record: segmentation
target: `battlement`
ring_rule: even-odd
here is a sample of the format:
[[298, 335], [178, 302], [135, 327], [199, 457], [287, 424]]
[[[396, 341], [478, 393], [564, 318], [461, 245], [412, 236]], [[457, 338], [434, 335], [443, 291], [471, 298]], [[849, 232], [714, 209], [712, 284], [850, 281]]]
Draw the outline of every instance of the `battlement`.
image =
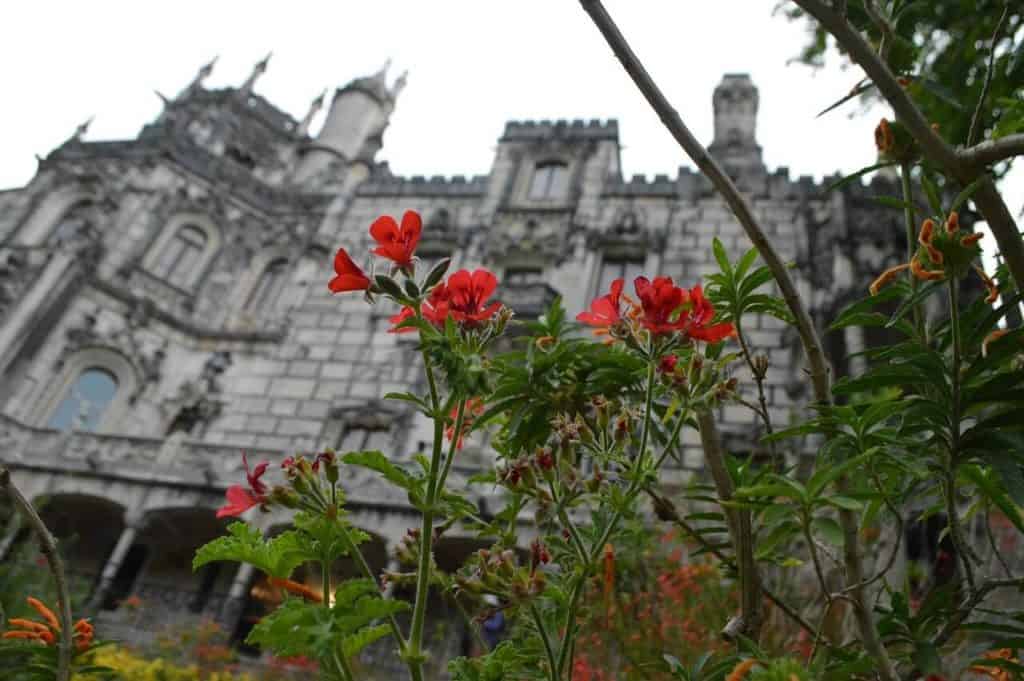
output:
[[415, 175], [410, 177], [395, 176], [375, 178], [365, 182], [357, 189], [357, 194], [364, 196], [414, 196], [447, 197], [482, 197], [487, 191], [488, 175], [476, 175], [468, 178], [463, 175], [455, 175], [449, 178], [439, 175], [428, 177]]
[[604, 121], [597, 119], [592, 119], [588, 121], [581, 119], [568, 120], [564, 119], [553, 120], [546, 119], [538, 121], [533, 120], [515, 121], [507, 121], [501, 141], [533, 140], [551, 137], [556, 138], [598, 140], [618, 140], [618, 122], [615, 118]]
[[634, 174], [629, 181], [619, 180], [611, 182], [605, 187], [603, 194], [607, 196], [634, 196], [665, 197], [676, 198], [679, 192], [678, 183], [665, 174], [658, 174], [649, 180], [645, 174]]

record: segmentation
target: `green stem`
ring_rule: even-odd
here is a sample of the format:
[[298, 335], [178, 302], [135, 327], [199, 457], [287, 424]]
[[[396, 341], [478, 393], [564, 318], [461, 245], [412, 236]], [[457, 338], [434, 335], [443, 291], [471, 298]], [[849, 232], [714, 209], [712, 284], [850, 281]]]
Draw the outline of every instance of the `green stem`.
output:
[[[911, 262], [917, 251], [917, 240], [916, 236], [917, 230], [910, 175], [911, 167], [909, 163], [903, 162], [901, 166], [901, 182], [904, 205], [904, 214], [906, 227], [907, 247], [907, 263]], [[922, 341], [927, 342], [925, 335], [926, 329], [924, 312], [919, 302], [914, 305], [912, 310], [914, 325]], [[911, 297], [915, 296], [918, 290], [919, 282], [909, 269], [907, 273], [911, 289]]]
[[321, 561], [323, 589], [323, 604], [326, 609], [331, 609], [331, 589], [330, 563], [327, 561]]
[[[561, 679], [566, 665], [570, 661], [574, 638], [573, 632], [577, 607], [587, 575], [622, 517], [621, 508], [630, 506], [633, 500], [641, 490], [646, 460], [646, 448], [649, 436], [652, 413], [655, 381], [655, 359], [651, 357], [648, 362], [644, 417], [639, 452], [634, 461], [633, 475], [622, 506], [613, 513], [600, 538], [590, 549], [589, 556], [575, 584], [566, 615], [564, 632], [559, 654], [557, 679]], [[664, 461], [674, 441], [674, 437], [666, 445], [665, 451], [659, 458], [659, 463]], [[673, 435], [679, 432], [678, 426]]]
[[545, 649], [549, 667], [549, 676], [552, 681], [559, 681], [560, 676], [558, 664], [548, 635], [539, 611], [537, 610], [536, 605], [531, 604], [529, 609], [532, 618], [537, 628]]
[[[354, 559], [366, 578], [378, 583], [378, 579], [362, 553], [356, 545], [344, 524], [339, 523], [341, 527], [341, 531], [344, 543], [349, 553]], [[395, 639], [399, 645], [400, 652], [404, 652], [406, 647], [406, 640], [393, 614], [388, 614], [387, 617], [389, 626]]]
[[355, 677], [345, 657], [344, 653], [340, 654], [334, 649], [331, 654], [343, 680], [346, 681], [354, 681]]
[[423, 359], [431, 397], [431, 407], [434, 414], [434, 438], [432, 454], [428, 477], [427, 497], [425, 501], [422, 518], [416, 592], [410, 632], [407, 649], [407, 661], [413, 681], [422, 681], [424, 656], [422, 646], [426, 608], [429, 592], [431, 572], [433, 523], [444, 436], [444, 417], [440, 412], [441, 407], [435, 378], [429, 358], [424, 351]]
[[948, 281], [951, 332], [953, 349], [952, 386], [952, 417], [951, 446], [944, 484], [945, 492], [945, 502], [951, 538], [961, 562], [968, 585], [971, 592], [976, 588], [972, 563], [973, 553], [963, 537], [956, 502], [956, 467], [958, 463], [960, 435], [960, 425], [962, 409], [960, 384], [961, 380], [962, 346], [959, 307], [959, 280], [951, 276]]
[[464, 425], [465, 415], [466, 400], [460, 400], [458, 405], [456, 418], [453, 433], [453, 437], [450, 444], [449, 451], [442, 470], [437, 487], [439, 491], [443, 491], [446, 480], [458, 450], [457, 445], [461, 437], [461, 431]]
[[587, 551], [577, 529], [568, 514], [558, 495], [553, 480], [548, 480], [549, 487], [558, 516], [567, 531], [569, 532], [571, 541], [580, 559], [585, 561], [587, 558]]

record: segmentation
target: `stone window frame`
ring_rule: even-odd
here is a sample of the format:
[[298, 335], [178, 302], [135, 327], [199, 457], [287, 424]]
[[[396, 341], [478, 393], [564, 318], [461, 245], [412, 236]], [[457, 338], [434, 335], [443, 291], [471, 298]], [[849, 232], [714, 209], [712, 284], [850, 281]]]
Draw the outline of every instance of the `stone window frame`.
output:
[[[568, 206], [574, 201], [574, 187], [576, 183], [578, 173], [582, 165], [582, 160], [574, 155], [566, 152], [542, 153], [525, 155], [520, 162], [513, 193], [516, 205], [549, 208], [563, 208]], [[534, 176], [538, 169], [544, 166], [553, 164], [563, 165], [566, 170], [566, 186], [563, 195], [554, 196], [534, 197], [531, 192]]]
[[[235, 300], [236, 306], [242, 311], [251, 315], [265, 316], [276, 310], [281, 299], [281, 295], [290, 284], [289, 278], [294, 272], [295, 263], [288, 250], [282, 247], [273, 247], [264, 249], [255, 255], [239, 282]], [[284, 280], [279, 288], [274, 303], [269, 306], [255, 305], [253, 297], [257, 292], [264, 276], [270, 267], [282, 260], [285, 264]]]
[[[181, 212], [173, 215], [166, 221], [164, 227], [148, 247], [141, 261], [141, 266], [147, 273], [174, 288], [192, 294], [198, 292], [223, 244], [223, 235], [221, 230], [213, 219], [203, 213], [191, 212]], [[187, 286], [178, 286], [155, 274], [155, 267], [159, 260], [161, 252], [165, 250], [177, 236], [179, 231], [186, 226], [193, 226], [205, 235], [206, 243], [192, 274], [191, 280]]]
[[48, 423], [75, 383], [82, 374], [91, 369], [107, 371], [116, 378], [117, 390], [93, 433], [114, 433], [112, 426], [120, 422], [130, 407], [137, 389], [141, 384], [136, 368], [128, 358], [118, 351], [107, 347], [96, 346], [81, 349], [65, 360], [58, 374], [38, 399], [28, 420], [42, 428], [49, 428]]

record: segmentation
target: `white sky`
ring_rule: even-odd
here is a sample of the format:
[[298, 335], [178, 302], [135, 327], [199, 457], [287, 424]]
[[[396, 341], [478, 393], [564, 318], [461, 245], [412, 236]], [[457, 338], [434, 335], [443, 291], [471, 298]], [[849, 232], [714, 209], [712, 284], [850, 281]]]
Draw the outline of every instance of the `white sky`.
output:
[[[380, 155], [398, 174], [480, 174], [488, 172], [496, 142], [507, 119], [618, 118], [625, 175], [665, 173], [674, 176], [679, 165], [691, 165], [640, 96], [576, 0], [298, 1], [285, 2], [179, 0], [173, 3], [127, 1], [65, 2], [37, 0], [7, 6], [0, 45], [0, 91], [5, 99], [0, 116], [0, 188], [24, 185], [35, 172], [35, 154], [46, 155], [88, 117], [96, 115], [87, 140], [131, 138], [161, 110], [154, 89], [175, 96], [210, 57], [221, 55], [208, 86], [238, 85], [269, 50], [275, 53], [256, 91], [299, 118], [321, 89], [339, 87], [355, 77], [375, 72], [388, 57], [394, 60], [391, 79], [408, 67], [410, 74]], [[814, 114], [846, 92], [859, 78], [859, 70], [840, 70], [838, 58], [824, 72], [786, 63], [804, 43], [803, 28], [771, 13], [777, 0], [607, 0], [607, 6], [655, 78], [699, 138], [709, 143], [712, 130], [711, 92], [725, 72], [749, 72], [760, 91], [759, 138], [768, 167], [789, 166], [792, 177], [854, 170], [874, 162], [873, 129], [883, 109], [849, 119], [847, 113], [859, 113], [855, 103], [817, 120]], [[1024, 204], [1024, 169], [1005, 184], [1010, 209], [1017, 215]]]

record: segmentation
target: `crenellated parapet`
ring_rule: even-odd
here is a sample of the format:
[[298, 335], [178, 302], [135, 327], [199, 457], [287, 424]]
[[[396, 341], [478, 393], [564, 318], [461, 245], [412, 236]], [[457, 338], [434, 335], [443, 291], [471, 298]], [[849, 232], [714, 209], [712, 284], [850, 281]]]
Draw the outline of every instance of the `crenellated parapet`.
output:
[[448, 177], [437, 175], [429, 177], [416, 175], [409, 177], [390, 176], [371, 179], [360, 185], [356, 193], [361, 196], [384, 197], [425, 197], [480, 198], [487, 192], [488, 176], [480, 175], [469, 177], [458, 175]]
[[536, 120], [513, 121], [507, 122], [500, 142], [523, 141], [534, 141], [547, 138], [560, 138], [593, 141], [608, 140], [617, 141], [619, 133], [617, 119], [604, 120], [594, 119], [587, 121], [580, 119], [565, 120], [567, 119], [549, 120]]

